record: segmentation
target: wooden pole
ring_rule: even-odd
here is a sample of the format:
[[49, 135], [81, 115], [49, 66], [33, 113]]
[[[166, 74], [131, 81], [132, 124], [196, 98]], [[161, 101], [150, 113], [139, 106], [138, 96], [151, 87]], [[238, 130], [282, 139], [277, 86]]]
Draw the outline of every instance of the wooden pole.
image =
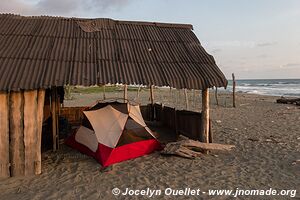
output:
[[137, 99], [136, 97], [137, 101], [138, 102], [139, 102], [140, 94], [141, 85], [140, 87], [139, 85], [137, 92]]
[[196, 110], [196, 102], [195, 95], [196, 97], [195, 93], [195, 89], [192, 90], [193, 94], [193, 109]]
[[150, 115], [150, 119], [152, 122], [155, 118], [155, 116], [154, 105], [153, 107], [154, 103], [154, 86], [152, 85], [150, 85], [150, 98], [151, 108]]
[[65, 86], [66, 95], [65, 96], [66, 99], [72, 99], [71, 94], [71, 87], [69, 84]]
[[56, 107], [55, 105], [56, 111], [56, 134], [57, 132], [56, 139], [57, 149], [59, 149], [59, 142], [60, 144], [59, 139], [59, 123], [60, 107], [60, 97], [57, 93], [57, 90], [56, 92], [56, 99], [55, 103], [56, 101]]
[[184, 90], [185, 100], [186, 106], [186, 110], [190, 109], [189, 108], [189, 104], [188, 95], [186, 87]]
[[154, 87], [152, 84], [150, 87], [150, 101], [153, 106], [154, 103]]
[[172, 88], [170, 86], [169, 91], [169, 102], [171, 102], [172, 96]]
[[106, 85], [103, 85], [103, 100], [107, 99], [106, 98]]
[[9, 107], [9, 103], [8, 105], [9, 99], [9, 93], [4, 92], [2, 93], [1, 91], [0, 96], [0, 145], [0, 177], [8, 177], [10, 176], [9, 165]]
[[177, 106], [180, 110], [181, 102], [181, 90], [179, 88], [178, 93], [178, 104]]
[[176, 108], [178, 103], [178, 96], [177, 89], [175, 89], [174, 96], [174, 108]]
[[24, 128], [23, 124], [24, 114], [24, 102], [23, 93], [21, 92], [11, 92], [10, 95], [10, 112], [9, 117], [10, 123], [9, 121], [10, 135], [10, 148], [9, 150], [10, 154], [11, 172], [11, 176], [21, 176], [25, 174], [25, 167], [24, 169], [25, 163], [25, 158], [24, 137]]
[[235, 76], [233, 72], [232, 74], [232, 79], [233, 93], [233, 107], [236, 107], [235, 98], [235, 89], [236, 85]]
[[25, 175], [31, 175], [35, 174], [35, 163], [37, 147], [37, 126], [38, 128], [37, 119], [37, 90], [34, 90], [30, 91], [25, 91], [24, 94], [24, 134], [25, 156]]
[[201, 130], [200, 134], [201, 140], [202, 142], [209, 143], [209, 116], [209, 90], [208, 88], [203, 90], [202, 91], [202, 109], [201, 126]]
[[45, 98], [45, 90], [40, 90], [38, 91], [37, 102], [37, 142], [36, 149], [35, 174], [41, 174], [41, 146], [42, 132], [43, 118], [43, 114]]
[[213, 143], [214, 138], [213, 137], [212, 125], [212, 121], [213, 120], [209, 119], [209, 143]]
[[124, 97], [124, 103], [127, 101], [128, 97], [128, 87], [126, 83], [124, 86], [124, 94], [123, 99]]
[[54, 86], [51, 90], [51, 108], [52, 124], [52, 131], [53, 147], [53, 151], [56, 151], [57, 149], [57, 124], [56, 115], [57, 117], [56, 112], [57, 112], [56, 105], [57, 105], [56, 102], [56, 89]]
[[218, 98], [218, 91], [216, 86], [215, 91], [215, 96], [216, 104], [219, 105]]

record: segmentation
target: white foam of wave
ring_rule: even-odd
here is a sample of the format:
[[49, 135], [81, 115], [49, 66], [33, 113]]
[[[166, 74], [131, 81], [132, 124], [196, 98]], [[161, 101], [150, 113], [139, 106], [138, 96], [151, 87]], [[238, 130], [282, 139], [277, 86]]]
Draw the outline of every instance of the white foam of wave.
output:
[[[265, 95], [284, 96], [300, 96], [300, 85], [296, 85], [298, 86], [290, 87], [286, 87], [288, 86], [282, 87], [268, 87], [250, 86], [237, 86], [236, 91], [241, 92], [257, 94]], [[232, 86], [229, 86], [227, 90], [232, 91]]]

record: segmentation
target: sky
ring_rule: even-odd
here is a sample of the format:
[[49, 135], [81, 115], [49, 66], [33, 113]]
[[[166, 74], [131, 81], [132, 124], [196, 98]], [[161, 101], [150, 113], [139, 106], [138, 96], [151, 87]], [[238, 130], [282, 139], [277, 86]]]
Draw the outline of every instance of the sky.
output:
[[214, 56], [217, 64], [224, 73], [227, 78], [231, 79], [231, 73], [235, 73], [236, 79], [253, 79], [300, 78], [300, 0], [0, 0], [0, 12], [5, 13], [14, 13], [24, 15], [49, 15], [71, 17], [96, 18], [110, 18], [120, 20], [130, 20], [175, 23], [187, 23], [193, 25], [195, 33], [208, 53]]

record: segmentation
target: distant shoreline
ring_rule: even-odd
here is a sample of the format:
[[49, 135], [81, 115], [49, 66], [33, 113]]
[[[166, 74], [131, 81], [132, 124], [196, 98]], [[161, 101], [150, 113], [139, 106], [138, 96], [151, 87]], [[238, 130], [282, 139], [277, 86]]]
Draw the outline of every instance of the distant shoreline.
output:
[[[263, 94], [255, 93], [240, 91], [235, 92], [238, 94], [243, 94], [256, 95], [263, 96], [274, 97], [278, 98], [279, 97], [286, 97], [290, 98], [295, 97], [300, 97], [300, 94], [299, 96], [295, 95], [296, 96], [288, 95], [284, 95], [268, 94]], [[233, 92], [228, 90], [229, 89], [225, 90], [224, 89], [222, 90], [218, 90], [218, 94], [224, 93], [225, 94], [230, 94]], [[214, 90], [213, 88], [212, 90]]]

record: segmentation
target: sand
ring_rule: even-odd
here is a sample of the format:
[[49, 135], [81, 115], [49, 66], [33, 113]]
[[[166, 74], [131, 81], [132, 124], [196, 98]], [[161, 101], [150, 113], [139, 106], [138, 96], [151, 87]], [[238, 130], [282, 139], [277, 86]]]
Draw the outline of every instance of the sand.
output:
[[[140, 196], [113, 196], [111, 190], [118, 186], [123, 192], [126, 188], [137, 189], [163, 189], [167, 188], [182, 189], [186, 187], [203, 191], [211, 189], [233, 189], [237, 188], [244, 189], [298, 189], [296, 197], [300, 198], [300, 163], [295, 161], [300, 159], [300, 106], [275, 104], [276, 97], [252, 95], [248, 94], [237, 94], [237, 108], [232, 108], [230, 97], [226, 94], [221, 94], [219, 100], [221, 105], [216, 107], [213, 95], [211, 105], [211, 117], [213, 121], [213, 129], [215, 142], [226, 144], [233, 144], [237, 146], [232, 152], [213, 152], [209, 155], [204, 155], [196, 160], [191, 160], [173, 156], [167, 157], [161, 155], [157, 152], [146, 156], [116, 164], [106, 171], [100, 171], [100, 164], [93, 159], [65, 146], [56, 153], [48, 152], [42, 154], [42, 174], [38, 176], [0, 179], [0, 199], [144, 199]], [[80, 95], [76, 94], [74, 100], [64, 102], [66, 106], [83, 105], [91, 103], [102, 94], [96, 94]], [[209, 196], [205, 193], [198, 196], [155, 196], [155, 199], [232, 199], [228, 196]], [[194, 106], [193, 95], [190, 93], [190, 110], [200, 110], [199, 96], [195, 97], [197, 101]], [[169, 99], [169, 93], [165, 91], [157, 94], [156, 99], [166, 104]], [[173, 92], [170, 104], [174, 104], [178, 98], [178, 93]], [[275, 196], [271, 197], [264, 197], [264, 199], [285, 199], [289, 197]], [[148, 102], [148, 96], [144, 93], [141, 98], [143, 102]], [[239, 197], [236, 199], [263, 199], [257, 197]], [[130, 98], [134, 97], [136, 93], [130, 92]], [[183, 95], [179, 99], [183, 101]]]

